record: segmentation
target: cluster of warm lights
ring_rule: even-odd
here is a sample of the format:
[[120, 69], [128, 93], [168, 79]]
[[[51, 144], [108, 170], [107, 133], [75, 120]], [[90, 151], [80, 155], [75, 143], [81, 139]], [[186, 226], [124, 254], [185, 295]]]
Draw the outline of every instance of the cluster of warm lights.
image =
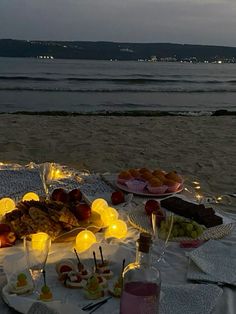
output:
[[[120, 239], [126, 237], [127, 233], [127, 226], [125, 222], [119, 219], [118, 220], [119, 215], [116, 209], [109, 206], [107, 202], [103, 199], [100, 198], [93, 201], [91, 208], [93, 213], [94, 212], [99, 214], [103, 223], [103, 227], [106, 227], [105, 238], [109, 238], [112, 237]], [[93, 244], [97, 242], [96, 236], [91, 231], [87, 230], [83, 230], [77, 235], [76, 240], [76, 248], [78, 252], [82, 252], [90, 248]]]
[[[14, 210], [16, 205], [13, 199], [9, 198], [5, 197], [7, 198], [4, 198], [0, 199], [0, 215], [5, 215], [5, 214]], [[22, 201], [28, 201], [32, 200], [39, 201], [39, 197], [36, 193], [32, 192], [28, 192], [22, 197]]]
[[[226, 199], [227, 195], [222, 195], [216, 196], [208, 194], [208, 195], [204, 197], [201, 193], [200, 195], [201, 187], [200, 182], [198, 181], [192, 181], [193, 186], [196, 192], [195, 195], [196, 200], [200, 203], [204, 200], [206, 202], [212, 203], [210, 202], [220, 203], [224, 201]], [[227, 201], [230, 203], [230, 200]]]
[[54, 164], [52, 164], [50, 168], [50, 170], [48, 176], [48, 180], [51, 181], [55, 181], [63, 179], [70, 177], [72, 176], [71, 172], [67, 171], [67, 172], [60, 168]]

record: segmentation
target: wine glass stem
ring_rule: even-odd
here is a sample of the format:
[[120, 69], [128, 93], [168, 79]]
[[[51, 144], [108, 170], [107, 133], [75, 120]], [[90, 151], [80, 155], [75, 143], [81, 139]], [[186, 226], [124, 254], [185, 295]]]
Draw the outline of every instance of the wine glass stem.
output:
[[30, 270], [31, 276], [33, 281], [34, 289], [34, 293], [38, 295], [40, 294], [39, 290], [40, 288], [39, 286], [42, 273], [42, 270], [38, 270], [32, 269], [34, 270]]

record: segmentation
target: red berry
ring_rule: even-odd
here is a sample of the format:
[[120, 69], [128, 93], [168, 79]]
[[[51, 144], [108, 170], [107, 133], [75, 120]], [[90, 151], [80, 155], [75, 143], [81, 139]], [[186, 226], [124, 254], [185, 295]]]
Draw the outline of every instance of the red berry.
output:
[[16, 239], [16, 237], [14, 233], [12, 232], [5, 232], [0, 235], [0, 247], [6, 247], [11, 246], [15, 243]]
[[145, 210], [147, 215], [151, 215], [153, 213], [151, 212], [158, 211], [160, 209], [160, 205], [158, 201], [154, 200], [148, 200], [145, 205]]
[[85, 220], [90, 218], [91, 214], [91, 210], [90, 206], [85, 203], [80, 203], [75, 206], [74, 213], [77, 219], [80, 220]]
[[69, 198], [71, 202], [77, 202], [81, 201], [82, 197], [82, 193], [81, 193], [80, 189], [74, 189], [70, 191], [69, 194]]
[[7, 232], [10, 232], [11, 230], [10, 226], [6, 224], [0, 223], [0, 234]]
[[60, 188], [58, 188], [54, 190], [51, 196], [51, 199], [55, 201], [59, 201], [65, 203], [67, 203], [69, 198], [67, 193], [64, 189]]
[[113, 205], [117, 205], [124, 202], [125, 200], [124, 193], [121, 191], [116, 191], [112, 193], [111, 197], [111, 201]]

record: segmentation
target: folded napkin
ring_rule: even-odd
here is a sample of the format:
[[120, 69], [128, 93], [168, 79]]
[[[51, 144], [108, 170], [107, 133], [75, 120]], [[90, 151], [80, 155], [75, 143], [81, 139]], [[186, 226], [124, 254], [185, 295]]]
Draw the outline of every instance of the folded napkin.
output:
[[162, 287], [163, 297], [160, 303], [160, 314], [197, 314], [207, 314], [211, 312], [216, 305], [218, 299], [224, 291], [217, 286], [211, 284], [207, 285], [201, 284], [181, 284], [179, 285], [163, 285]]
[[191, 280], [198, 280], [214, 282], [231, 284], [236, 286], [236, 247], [232, 245], [227, 245], [220, 241], [213, 240], [209, 240], [205, 244], [193, 251], [186, 254], [189, 258], [189, 265], [187, 274], [187, 278]]

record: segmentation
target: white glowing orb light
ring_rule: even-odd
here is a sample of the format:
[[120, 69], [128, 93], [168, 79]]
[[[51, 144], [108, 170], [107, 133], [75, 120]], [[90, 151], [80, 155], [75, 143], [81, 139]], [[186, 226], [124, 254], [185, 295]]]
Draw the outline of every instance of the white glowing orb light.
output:
[[35, 201], [39, 201], [39, 196], [35, 193], [33, 192], [29, 192], [25, 194], [22, 199], [24, 201], [29, 201], [33, 200]]
[[4, 215], [9, 212], [13, 211], [15, 208], [15, 203], [13, 199], [9, 198], [2, 198], [0, 201], [0, 215]]
[[105, 238], [113, 237], [116, 238], [120, 239], [126, 237], [127, 233], [127, 226], [125, 222], [121, 220], [117, 220], [110, 224], [105, 233]]
[[95, 199], [92, 203], [91, 207], [92, 211], [94, 211], [100, 214], [101, 216], [102, 214], [104, 210], [104, 209], [108, 207], [108, 205], [107, 201], [101, 198], [97, 198], [99, 199]]
[[94, 233], [88, 230], [83, 230], [77, 235], [76, 240], [76, 249], [78, 252], [82, 252], [88, 250], [93, 244], [97, 242], [96, 235], [95, 237]]
[[104, 227], [107, 227], [108, 226], [118, 219], [119, 214], [118, 214], [117, 210], [111, 207], [107, 207], [105, 208], [104, 208], [101, 214], [101, 218], [103, 222]]

